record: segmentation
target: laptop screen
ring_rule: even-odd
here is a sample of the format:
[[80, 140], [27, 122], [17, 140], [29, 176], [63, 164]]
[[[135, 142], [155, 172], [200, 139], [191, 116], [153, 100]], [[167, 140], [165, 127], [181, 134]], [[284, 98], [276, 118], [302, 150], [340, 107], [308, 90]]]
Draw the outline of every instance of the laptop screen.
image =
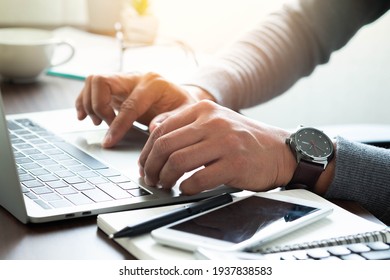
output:
[[[9, 137], [7, 123], [4, 112], [3, 105], [3, 101], [0, 97], [0, 110], [1, 114], [0, 119], [0, 189], [0, 202], [1, 206], [5, 208], [22, 222], [27, 222], [27, 216], [26, 209], [17, 171], [13, 152]], [[1, 97], [1, 91], [0, 94]]]

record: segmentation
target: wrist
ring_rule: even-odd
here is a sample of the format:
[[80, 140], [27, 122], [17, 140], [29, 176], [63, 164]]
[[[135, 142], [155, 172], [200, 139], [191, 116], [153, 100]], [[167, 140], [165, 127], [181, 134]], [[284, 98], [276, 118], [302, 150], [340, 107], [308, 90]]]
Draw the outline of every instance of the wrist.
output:
[[292, 152], [289, 146], [285, 144], [285, 139], [289, 137], [290, 137], [291, 133], [289, 133], [285, 135], [284, 136], [282, 145], [283, 149], [283, 155], [284, 153], [283, 160], [284, 167], [283, 172], [284, 176], [282, 178], [280, 186], [287, 186], [289, 182], [290, 182], [297, 167], [297, 163], [296, 158]]
[[[319, 178], [315, 186], [314, 191], [316, 193], [323, 196], [327, 191], [329, 187], [333, 180], [335, 172], [336, 162], [336, 152], [335, 152], [333, 157], [331, 161], [328, 164], [326, 168]], [[336, 151], [336, 143], [334, 141], [333, 145], [334, 147], [334, 151]]]
[[200, 87], [192, 85], [184, 85], [183, 87], [187, 92], [190, 97], [195, 101], [198, 102], [202, 100], [210, 100], [214, 102], [216, 101], [213, 95], [208, 92]]

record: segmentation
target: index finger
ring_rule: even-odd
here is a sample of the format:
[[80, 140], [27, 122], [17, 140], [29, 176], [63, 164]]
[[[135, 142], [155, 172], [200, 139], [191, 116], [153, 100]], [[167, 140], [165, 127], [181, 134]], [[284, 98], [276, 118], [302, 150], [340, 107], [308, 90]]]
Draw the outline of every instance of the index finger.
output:
[[108, 131], [102, 145], [107, 148], [111, 147], [118, 143], [124, 136], [127, 132], [133, 125], [133, 123], [149, 109], [155, 101], [154, 99], [160, 96], [157, 94], [146, 94], [145, 90], [148, 90], [142, 87], [140, 88], [135, 87], [133, 91], [130, 95], [122, 104], [117, 115], [111, 123]]
[[122, 105], [120, 110], [117, 115], [111, 123], [108, 130], [102, 145], [106, 148], [112, 147], [120, 141], [131, 127], [132, 127], [133, 123], [139, 116], [135, 108], [136, 102], [133, 98], [129, 97]]

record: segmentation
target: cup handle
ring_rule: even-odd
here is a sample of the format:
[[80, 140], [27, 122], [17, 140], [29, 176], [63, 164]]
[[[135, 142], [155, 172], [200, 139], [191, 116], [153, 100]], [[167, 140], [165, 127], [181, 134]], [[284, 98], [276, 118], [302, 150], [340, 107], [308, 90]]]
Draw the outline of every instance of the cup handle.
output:
[[55, 67], [64, 64], [73, 58], [73, 57], [75, 53], [75, 48], [69, 43], [65, 41], [61, 41], [56, 44], [56, 47], [63, 45], [69, 47], [70, 51], [69, 56], [65, 58], [61, 61], [54, 63], [52, 62], [50, 66], [51, 67]]

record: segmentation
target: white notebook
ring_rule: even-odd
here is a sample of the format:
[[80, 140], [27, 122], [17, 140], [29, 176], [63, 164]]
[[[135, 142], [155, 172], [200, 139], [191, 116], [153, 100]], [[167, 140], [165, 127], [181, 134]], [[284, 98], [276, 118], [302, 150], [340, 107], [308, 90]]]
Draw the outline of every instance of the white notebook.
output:
[[[290, 191], [261, 193], [255, 194], [264, 197], [271, 197], [290, 196], [322, 203], [329, 204], [334, 208], [333, 213], [327, 217], [304, 228], [295, 231], [287, 235], [265, 245], [263, 247], [272, 248], [278, 246], [283, 246], [316, 241], [333, 238], [346, 235], [352, 235], [364, 232], [380, 230], [386, 227], [378, 223], [374, 223], [349, 212], [317, 195], [305, 190], [288, 190]], [[114, 240], [134, 256], [139, 259], [164, 260], [179, 260], [194, 259], [193, 253], [169, 247], [163, 246], [155, 242], [149, 233], [132, 238], [125, 238]], [[161, 207], [106, 214], [102, 214], [98, 216], [97, 223], [98, 227], [108, 235], [113, 233], [123, 228], [129, 224], [144, 220], [162, 213], [183, 206], [178, 205], [174, 206]], [[245, 195], [246, 192], [234, 195]]]

